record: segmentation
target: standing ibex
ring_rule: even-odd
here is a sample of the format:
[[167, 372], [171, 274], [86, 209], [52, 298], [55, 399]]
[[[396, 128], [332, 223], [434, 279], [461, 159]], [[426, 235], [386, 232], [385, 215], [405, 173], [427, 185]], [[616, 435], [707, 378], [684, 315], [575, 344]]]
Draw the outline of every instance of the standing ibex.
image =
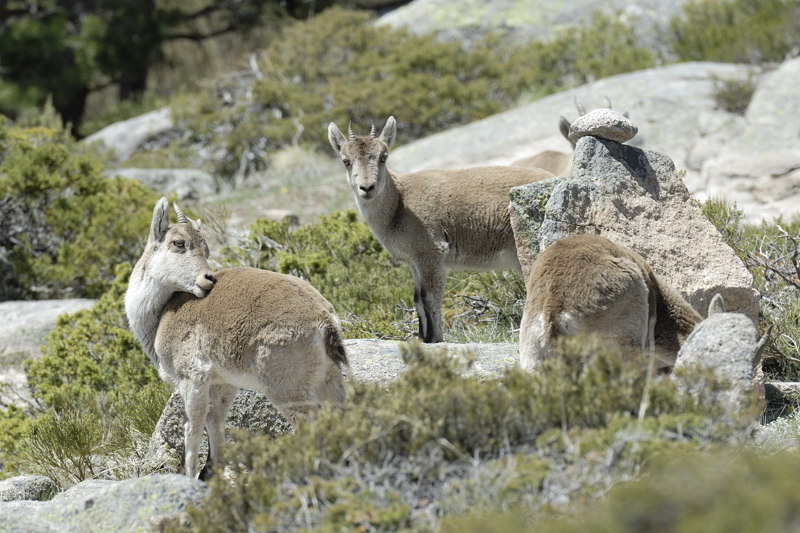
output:
[[280, 408], [290, 413], [307, 411], [325, 401], [341, 404], [344, 398], [341, 368], [347, 364], [337, 317], [332, 306], [307, 282], [291, 276], [250, 268], [236, 268], [212, 273], [207, 261], [209, 250], [197, 223], [189, 219], [175, 206], [179, 224], [170, 226], [168, 201], [162, 197], [155, 207], [145, 251], [133, 269], [125, 299], [126, 314], [132, 331], [157, 369], [161, 378], [175, 386], [184, 401], [187, 420], [185, 427], [185, 467], [187, 476], [196, 477], [199, 448], [205, 424], [209, 439], [209, 460], [201, 475], [208, 473], [209, 464], [219, 463], [225, 442], [224, 425], [229, 408], [239, 387], [263, 391]]
[[[554, 150], [545, 150], [534, 155], [513, 161], [510, 165], [529, 168], [533, 167], [537, 168], [541, 168], [557, 176], [570, 176], [572, 172], [573, 155]], [[570, 143], [574, 151], [576, 142], [574, 142], [568, 139], [570, 123], [564, 116], [561, 116], [559, 122], [559, 129], [561, 133]]]
[[558, 336], [592, 332], [616, 346], [625, 349], [651, 350], [660, 361], [659, 366], [672, 366], [679, 347], [702, 318], [675, 290], [659, 280], [645, 260], [635, 252], [598, 235], [575, 235], [560, 239], [542, 251], [534, 263], [526, 283], [527, 295], [520, 328], [520, 358], [523, 368], [533, 370], [538, 362], [552, 354], [554, 342]]
[[356, 137], [350, 128], [347, 140], [333, 122], [329, 125], [328, 136], [331, 145], [345, 166], [348, 180], [360, 212], [379, 241], [395, 258], [409, 265], [415, 284], [414, 302], [419, 318], [419, 337], [425, 342], [439, 342], [443, 340], [441, 311], [447, 267], [455, 269], [520, 269], [508, 211], [509, 191], [512, 187], [551, 177], [550, 173], [540, 169], [527, 169], [515, 167], [483, 167], [458, 170], [430, 170], [407, 174], [397, 174], [387, 169], [386, 162], [396, 134], [395, 117], [389, 117], [380, 136], [376, 136], [374, 125], [369, 136]]

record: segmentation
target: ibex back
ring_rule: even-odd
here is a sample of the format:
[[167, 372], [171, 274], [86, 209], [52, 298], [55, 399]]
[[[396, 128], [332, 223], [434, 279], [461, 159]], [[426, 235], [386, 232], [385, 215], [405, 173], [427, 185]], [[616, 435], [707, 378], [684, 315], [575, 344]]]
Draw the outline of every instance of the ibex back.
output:
[[369, 136], [355, 137], [350, 129], [347, 140], [333, 122], [329, 126], [328, 134], [330, 143], [345, 167], [348, 180], [360, 212], [379, 241], [395, 258], [409, 265], [415, 284], [414, 300], [419, 319], [419, 337], [426, 342], [441, 342], [443, 338], [441, 312], [446, 273], [445, 268], [481, 270], [496, 269], [520, 269], [508, 211], [509, 191], [512, 187], [552, 177], [550, 173], [540, 169], [527, 169], [519, 167], [482, 167], [457, 170], [430, 170], [407, 174], [397, 174], [388, 169], [386, 164], [396, 133], [396, 121], [390, 116], [381, 134], [377, 137], [374, 126]]
[[212, 273], [207, 261], [210, 252], [197, 224], [182, 214], [176, 205], [178, 224], [169, 226], [169, 206], [163, 197], [156, 205], [146, 248], [133, 270], [125, 300], [126, 313], [132, 330], [163, 379], [176, 387], [184, 402], [187, 419], [185, 427], [185, 468], [187, 476], [196, 477], [199, 448], [205, 424], [209, 438], [209, 460], [201, 476], [210, 472], [209, 466], [220, 461], [225, 441], [224, 426], [229, 408], [239, 388], [261, 390], [286, 414], [304, 413], [326, 400], [340, 405], [344, 399], [341, 367], [347, 364], [338, 321], [332, 306], [307, 282], [291, 276], [250, 268], [236, 268]]

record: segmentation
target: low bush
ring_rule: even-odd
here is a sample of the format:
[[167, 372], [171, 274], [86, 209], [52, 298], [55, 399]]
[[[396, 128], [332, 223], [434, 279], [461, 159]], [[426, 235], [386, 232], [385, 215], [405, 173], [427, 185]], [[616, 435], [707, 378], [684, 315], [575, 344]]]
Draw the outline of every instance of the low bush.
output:
[[647, 475], [636, 481], [620, 483], [611, 489], [606, 498], [571, 515], [545, 513], [546, 517], [533, 517], [519, 509], [510, 514], [491, 514], [480, 517], [445, 519], [440, 530], [444, 533], [474, 533], [491, 530], [500, 533], [520, 533], [530, 531], [541, 533], [576, 533], [589, 530], [601, 533], [634, 533], [680, 531], [701, 531], [713, 533], [736, 531], [751, 533], [766, 531], [793, 531], [796, 525], [796, 509], [800, 501], [797, 492], [791, 488], [800, 471], [800, 456], [788, 452], [761, 458], [752, 452], [715, 450], [715, 453], [666, 454], [655, 460]]
[[0, 225], [0, 300], [72, 297], [99, 297], [110, 285], [114, 278], [114, 266], [121, 262], [134, 260], [139, 251], [139, 244], [148, 227], [155, 194], [133, 181], [104, 178], [99, 160], [76, 152], [67, 134], [59, 122], [46, 112], [27, 124], [15, 126], [0, 118]]
[[721, 201], [709, 200], [703, 206], [703, 212], [718, 229], [726, 242], [743, 261], [753, 276], [755, 286], [761, 295], [759, 329], [761, 333], [771, 330], [771, 340], [764, 355], [763, 368], [768, 378], [786, 381], [800, 381], [800, 266], [800, 217], [796, 216], [789, 220], [778, 217], [770, 222], [764, 221], [758, 225], [746, 222], [742, 213], [736, 207]]
[[[627, 359], [604, 351], [593, 341], [582, 340], [565, 345], [563, 357], [550, 359], [535, 376], [512, 368], [500, 379], [481, 380], [463, 375], [464, 367], [441, 351], [415, 344], [404, 351], [407, 370], [387, 391], [375, 384], [355, 383], [344, 411], [326, 408], [297, 426], [294, 433], [275, 440], [257, 438], [241, 439], [228, 451], [234, 483], [220, 476], [211, 481], [211, 492], [202, 509], [189, 510], [190, 525], [210, 531], [239, 530], [355, 529], [433, 531], [441, 515], [459, 515], [542, 503], [546, 485], [555, 491], [568, 487], [591, 501], [613, 481], [636, 473], [653, 455], [671, 450], [698, 449], [736, 434], [738, 430], [712, 407], [682, 396], [668, 378], [652, 383], [650, 407], [639, 424], [637, 418], [646, 381], [644, 358]], [[569, 464], [581, 464], [580, 470], [563, 475]], [[595, 454], [605, 459], [591, 464]]]
[[562, 31], [549, 41], [536, 41], [514, 50], [510, 55], [506, 66], [508, 75], [518, 88], [537, 98], [556, 92], [618, 74], [656, 66], [657, 60], [655, 54], [638, 43], [633, 26], [622, 21], [618, 15], [609, 15], [599, 11], [594, 11], [587, 25]]
[[41, 409], [35, 412], [24, 413], [12, 407], [0, 419], [13, 439], [0, 438], [0, 462], [4, 462], [7, 473], [19, 470], [46, 475], [63, 487], [90, 477], [121, 478], [138, 474], [139, 463], [133, 459], [142, 454], [170, 393], [170, 387], [162, 382], [128, 329], [124, 308], [124, 294], [131, 269], [130, 264], [121, 264], [117, 270], [117, 279], [93, 308], [59, 317], [55, 329], [49, 334], [41, 359], [27, 361], [26, 372], [32, 393]]
[[731, 113], [744, 115], [755, 91], [755, 85], [752, 74], [743, 79], [736, 79], [734, 78], [724, 79], [716, 77], [713, 78], [714, 85], [713, 98], [717, 108]]
[[670, 49], [679, 61], [712, 61], [754, 64], [768, 62], [779, 62], [796, 53], [800, 42], [800, 5], [794, 0], [694, 0], [685, 4], [681, 14], [671, 19]]

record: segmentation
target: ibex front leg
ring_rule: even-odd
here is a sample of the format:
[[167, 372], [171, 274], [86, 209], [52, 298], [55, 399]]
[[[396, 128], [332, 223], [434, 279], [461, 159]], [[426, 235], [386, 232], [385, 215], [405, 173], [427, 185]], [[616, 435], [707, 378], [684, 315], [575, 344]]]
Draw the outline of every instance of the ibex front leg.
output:
[[198, 456], [201, 445], [206, 416], [209, 409], [209, 384], [205, 382], [194, 382], [187, 379], [180, 382], [179, 387], [180, 394], [183, 399], [186, 418], [184, 437], [185, 448], [184, 453], [185, 471], [187, 476], [191, 478], [197, 478], [198, 468]]
[[207, 461], [200, 473], [199, 479], [204, 480], [210, 479], [214, 465], [223, 465], [223, 452], [226, 444], [225, 435], [225, 424], [229, 410], [238, 391], [236, 386], [220, 384], [210, 386], [209, 404], [210, 406], [206, 418], [206, 426], [208, 434], [209, 452]]
[[415, 285], [414, 300], [419, 319], [419, 338], [426, 343], [437, 343], [443, 341], [442, 315], [441, 313], [446, 274], [443, 263], [437, 258], [420, 257], [411, 267]]

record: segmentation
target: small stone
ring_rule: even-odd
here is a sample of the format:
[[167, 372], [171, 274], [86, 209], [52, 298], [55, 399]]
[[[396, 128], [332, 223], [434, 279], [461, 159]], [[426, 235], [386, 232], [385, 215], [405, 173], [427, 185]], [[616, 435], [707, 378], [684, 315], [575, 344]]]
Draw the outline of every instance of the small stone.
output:
[[[697, 394], [713, 394], [717, 404], [722, 405], [726, 412], [733, 414], [745, 410], [755, 397], [764, 398], [764, 386], [760, 352], [763, 340], [759, 340], [756, 326], [751, 319], [741, 313], [725, 312], [720, 296], [715, 296], [709, 308], [708, 317], [698, 325], [681, 348], [677, 358], [675, 369], [696, 366], [709, 370], [716, 378], [727, 384], [725, 388], [716, 390], [710, 385], [704, 383], [694, 384], [694, 390], [688, 391]], [[715, 309], [715, 302], [721, 302]]]
[[575, 142], [582, 137], [590, 136], [623, 143], [633, 138], [638, 132], [638, 128], [625, 116], [609, 108], [599, 108], [582, 115], [571, 124], [568, 137], [571, 141]]
[[34, 475], [24, 475], [0, 481], [0, 502], [19, 501], [41, 501], [48, 500], [58, 492], [58, 488], [53, 481], [44, 476]]

